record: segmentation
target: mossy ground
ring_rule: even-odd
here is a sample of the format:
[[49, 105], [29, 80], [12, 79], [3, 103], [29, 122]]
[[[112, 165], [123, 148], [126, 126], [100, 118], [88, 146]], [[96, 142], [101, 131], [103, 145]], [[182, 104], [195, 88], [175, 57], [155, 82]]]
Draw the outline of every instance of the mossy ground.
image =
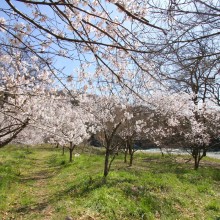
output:
[[87, 219], [120, 220], [130, 219], [134, 220], [145, 219], [192, 219], [205, 220], [209, 219], [220, 220], [220, 160], [214, 159], [207, 159], [202, 161], [201, 167], [198, 171], [194, 171], [192, 163], [185, 163], [187, 160], [186, 156], [182, 156], [162, 157], [158, 154], [136, 154], [133, 167], [128, 167], [123, 161], [123, 155], [119, 155], [115, 160], [106, 182], [104, 182], [102, 178], [104, 155], [102, 151], [85, 148], [79, 148], [74, 152], [79, 152], [80, 156], [74, 158], [74, 162], [68, 163], [68, 151], [63, 156], [61, 150], [47, 146], [27, 149], [24, 147], [7, 146], [0, 150], [0, 219], [24, 219], [37, 220], [41, 219], [50, 220], [48, 219], [60, 220], [65, 219], [66, 216], [70, 216], [74, 219], [86, 220]]

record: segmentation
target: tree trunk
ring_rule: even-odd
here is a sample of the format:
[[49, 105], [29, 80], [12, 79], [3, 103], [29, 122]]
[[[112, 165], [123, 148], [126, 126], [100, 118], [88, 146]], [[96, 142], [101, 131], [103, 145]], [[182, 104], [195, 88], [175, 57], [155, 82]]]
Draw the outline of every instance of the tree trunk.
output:
[[64, 145], [62, 148], [62, 155], [64, 155], [65, 149]]
[[159, 147], [162, 157], [164, 157], [164, 153], [163, 152], [162, 147]]
[[124, 155], [124, 163], [127, 163], [127, 155], [128, 151], [127, 147], [126, 147]]
[[194, 169], [197, 170], [198, 170], [199, 166], [199, 161], [198, 157], [195, 157], [194, 160]]
[[73, 149], [71, 148], [69, 148], [69, 162], [70, 162], [74, 161], [72, 159]]
[[104, 178], [106, 178], [108, 174], [109, 170], [109, 158], [110, 154], [109, 147], [107, 147], [106, 150], [105, 158], [104, 167]]
[[70, 162], [74, 161], [72, 159], [73, 151], [75, 147], [76, 146], [72, 144], [74, 143], [70, 142], [69, 153], [70, 154], [69, 157], [69, 162]]
[[21, 126], [11, 130], [10, 128], [9, 131], [2, 136], [1, 134], [1, 137], [6, 136], [12, 134], [11, 137], [7, 138], [5, 139], [7, 140], [1, 141], [0, 142], [0, 148], [4, 147], [5, 146], [10, 143], [13, 139], [15, 139], [20, 132], [27, 126], [30, 120], [29, 118], [25, 119], [24, 123], [23, 121], [22, 124], [20, 125]]
[[130, 153], [130, 157], [129, 166], [131, 167], [133, 164], [133, 158], [134, 152], [132, 152]]
[[195, 149], [197, 148], [193, 149], [192, 154], [192, 155], [194, 159], [194, 169], [197, 170], [198, 170], [199, 166], [200, 158], [200, 153], [199, 149]]
[[130, 157], [129, 164], [129, 166], [132, 166], [133, 162], [134, 151], [135, 151], [133, 148], [133, 143], [130, 139], [130, 142], [129, 140], [127, 144], [128, 148]]
[[111, 168], [111, 166], [117, 154], [114, 154], [114, 155], [111, 159], [109, 163], [108, 172]]

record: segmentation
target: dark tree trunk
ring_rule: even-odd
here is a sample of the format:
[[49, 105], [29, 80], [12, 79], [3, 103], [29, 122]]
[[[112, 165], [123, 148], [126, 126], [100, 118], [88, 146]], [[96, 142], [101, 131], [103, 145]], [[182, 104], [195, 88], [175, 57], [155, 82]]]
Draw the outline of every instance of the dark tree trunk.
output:
[[109, 148], [107, 145], [105, 157], [104, 168], [104, 178], [106, 178], [108, 174], [109, 170], [109, 161], [110, 153]]
[[197, 170], [198, 170], [199, 166], [199, 160], [196, 156], [194, 159], [194, 169]]
[[62, 155], [64, 155], [65, 149], [64, 145], [62, 148]]
[[163, 152], [162, 147], [159, 147], [162, 157], [164, 157], [164, 153]]
[[133, 162], [133, 158], [135, 150], [133, 148], [133, 142], [130, 140], [128, 140], [127, 145], [130, 157], [129, 164], [129, 166], [132, 166]]
[[200, 155], [200, 153], [201, 149], [195, 148], [194, 148], [192, 152], [192, 155], [194, 159], [194, 169], [197, 170], [198, 170], [200, 162], [200, 161], [205, 154], [203, 151], [203, 155]]
[[18, 127], [14, 129], [11, 130], [10, 128], [9, 131], [3, 134], [0, 134], [0, 138], [2, 138], [3, 137], [11, 134], [11, 137], [7, 138], [5, 139], [7, 140], [1, 141], [0, 139], [0, 148], [1, 148], [5, 146], [10, 143], [13, 139], [15, 139], [20, 132], [27, 126], [30, 120], [28, 117], [20, 126], [21, 127]]
[[127, 155], [128, 151], [127, 146], [124, 153], [124, 163], [127, 163]]
[[70, 142], [69, 153], [69, 162], [72, 162], [73, 161], [72, 157], [74, 148], [75, 148], [75, 144], [74, 146], [72, 142]]
[[71, 148], [69, 148], [69, 162], [72, 162], [73, 160], [72, 161], [73, 149]]
[[133, 164], [133, 160], [134, 152], [133, 150], [130, 154], [130, 157], [129, 166], [132, 166]]
[[114, 150], [114, 148], [112, 148], [112, 142], [115, 134], [118, 128], [120, 127], [121, 123], [122, 122], [118, 123], [116, 127], [113, 130], [110, 136], [108, 135], [106, 131], [104, 131], [106, 148], [105, 160], [104, 165], [104, 181], [106, 181], [106, 178], [109, 172], [112, 161], [113, 163], [114, 157], [113, 159], [110, 163], [110, 166], [109, 163], [109, 159], [111, 151], [112, 150]]
[[194, 169], [197, 170], [199, 165], [198, 164], [198, 149], [194, 148], [192, 151], [192, 155], [194, 159]]

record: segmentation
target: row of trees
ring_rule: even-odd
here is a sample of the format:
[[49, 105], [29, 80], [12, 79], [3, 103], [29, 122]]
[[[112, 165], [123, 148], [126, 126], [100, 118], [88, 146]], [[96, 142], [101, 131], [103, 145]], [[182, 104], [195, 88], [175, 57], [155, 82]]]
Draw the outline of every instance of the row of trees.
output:
[[219, 106], [208, 103], [201, 103], [195, 105], [191, 96], [186, 93], [177, 93], [174, 94], [163, 91], [152, 93], [148, 98], [148, 102], [139, 101], [135, 104], [120, 100], [114, 96], [108, 97], [92, 95], [84, 95], [78, 96], [78, 103], [63, 92], [59, 95], [53, 95], [37, 97], [32, 97], [31, 106], [33, 120], [28, 127], [21, 132], [17, 137], [16, 142], [29, 144], [33, 145], [48, 142], [69, 148], [71, 162], [74, 148], [94, 136], [105, 149], [104, 176], [108, 175], [112, 162], [119, 152], [124, 152], [126, 158], [128, 152], [130, 157], [129, 165], [132, 165], [134, 153], [138, 149], [135, 145], [138, 141], [155, 143], [154, 144], [162, 149], [167, 148], [181, 148], [187, 150], [195, 160], [194, 168], [198, 169], [200, 160], [206, 155], [206, 153], [219, 138], [219, 123], [220, 117]]

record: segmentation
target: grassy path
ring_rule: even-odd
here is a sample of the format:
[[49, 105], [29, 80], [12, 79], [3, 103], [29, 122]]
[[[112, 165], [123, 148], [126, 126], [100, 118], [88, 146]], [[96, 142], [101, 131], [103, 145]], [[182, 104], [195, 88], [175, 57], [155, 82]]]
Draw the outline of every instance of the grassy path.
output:
[[67, 216], [71, 216], [75, 220], [102, 220], [149, 219], [173, 220], [176, 219], [192, 219], [205, 220], [207, 219], [220, 220], [220, 160], [208, 159], [203, 161], [201, 169], [197, 172], [192, 169], [192, 164], [183, 162], [187, 159], [181, 156], [171, 158], [161, 158], [160, 155], [150, 154], [149, 155], [143, 154], [136, 155], [134, 165], [131, 169], [123, 163], [123, 155], [119, 156], [114, 163], [110, 175], [106, 184], [102, 183], [102, 173], [103, 155], [84, 153], [77, 157], [72, 164], [68, 164], [68, 154], [62, 156], [60, 150], [47, 148], [43, 149], [38, 148], [29, 150], [10, 147], [0, 150], [0, 219], [5, 220], [17, 219], [20, 220], [64, 220]]
[[31, 198], [29, 199], [34, 198], [34, 202], [30, 202], [31, 206], [28, 205], [23, 207], [18, 207], [16, 211], [16, 212], [20, 212], [21, 215], [26, 213], [30, 213], [30, 217], [36, 213], [37, 214], [40, 212], [45, 219], [49, 219], [52, 214], [53, 210], [48, 202], [50, 197], [51, 197], [50, 191], [48, 189], [49, 184], [53, 177], [57, 172], [59, 169], [59, 167], [50, 167], [48, 163], [47, 165], [48, 158], [51, 156], [46, 153], [40, 156], [42, 157], [39, 159], [34, 160], [30, 160], [30, 164], [32, 161], [32, 167], [35, 169], [28, 170], [31, 172], [22, 176], [20, 180], [26, 185], [29, 181], [30, 183], [30, 188], [28, 197]]
[[[6, 162], [5, 171], [11, 170], [11, 175], [5, 181], [5, 186], [2, 190], [2, 196], [5, 201], [0, 203], [1, 207], [4, 211], [1, 212], [1, 219], [33, 219], [38, 218], [40, 213], [41, 217], [38, 219], [51, 219], [52, 211], [49, 201], [52, 195], [49, 187], [53, 178], [60, 171], [60, 166], [51, 166], [50, 162], [51, 158], [51, 151], [45, 150], [34, 152], [36, 151], [16, 150], [16, 155], [13, 151], [11, 155], [3, 155], [2, 157]], [[55, 158], [56, 153], [52, 153]], [[4, 161], [1, 162], [4, 164]]]

